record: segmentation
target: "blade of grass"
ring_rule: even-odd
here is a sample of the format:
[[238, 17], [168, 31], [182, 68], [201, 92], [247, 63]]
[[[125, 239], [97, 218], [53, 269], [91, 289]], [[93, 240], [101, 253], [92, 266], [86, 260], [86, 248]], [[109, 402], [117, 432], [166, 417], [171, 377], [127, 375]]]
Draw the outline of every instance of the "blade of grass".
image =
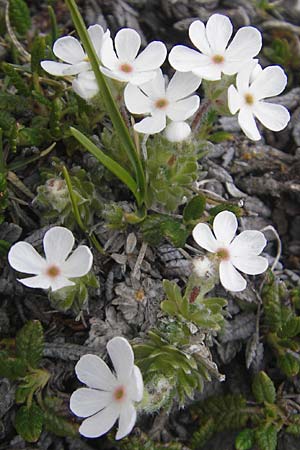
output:
[[85, 24], [76, 4], [75, 0], [65, 0], [71, 14], [73, 22], [90, 61], [93, 70], [107, 111], [110, 117], [114, 127], [127, 154], [128, 158], [134, 169], [138, 188], [136, 198], [138, 205], [142, 205], [144, 201], [146, 190], [146, 180], [141, 160], [138, 155], [134, 144], [124, 121], [102, 73], [99, 66], [99, 61], [93, 45], [87, 32]]
[[81, 230], [88, 235], [89, 238], [92, 243], [99, 252], [103, 254], [105, 253], [104, 250], [100, 244], [94, 233], [89, 233], [82, 220], [78, 206], [75, 198], [71, 181], [67, 168], [64, 165], [62, 168], [63, 173], [67, 186], [72, 206], [73, 213], [76, 221]]
[[100, 149], [88, 138], [82, 133], [78, 130], [72, 127], [70, 129], [72, 135], [94, 156], [108, 169], [124, 183], [131, 191], [134, 195], [138, 202], [139, 194], [137, 185], [135, 181], [127, 171], [115, 161], [108, 156]]

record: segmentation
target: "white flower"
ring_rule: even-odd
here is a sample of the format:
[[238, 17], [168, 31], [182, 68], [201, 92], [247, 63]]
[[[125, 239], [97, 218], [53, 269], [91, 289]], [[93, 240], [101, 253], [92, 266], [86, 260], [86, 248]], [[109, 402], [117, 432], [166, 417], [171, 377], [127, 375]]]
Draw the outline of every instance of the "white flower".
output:
[[256, 141], [260, 139], [261, 137], [255, 121], [255, 117], [267, 128], [273, 131], [279, 131], [285, 128], [290, 119], [290, 115], [288, 111], [284, 106], [273, 103], [265, 102], [264, 99], [278, 95], [285, 89], [287, 82], [287, 78], [281, 67], [277, 66], [272, 66], [262, 69], [260, 65], [251, 63], [237, 74], [236, 83], [237, 89], [232, 84], [228, 90], [228, 106], [231, 113], [236, 114], [239, 110], [238, 121], [240, 126], [248, 138]]
[[115, 375], [102, 359], [95, 355], [88, 354], [81, 357], [75, 368], [76, 374], [79, 380], [88, 387], [77, 389], [72, 395], [70, 401], [70, 408], [75, 415], [86, 418], [80, 426], [79, 431], [84, 437], [95, 438], [101, 436], [109, 431], [118, 419], [118, 431], [116, 435], [117, 440], [121, 439], [130, 433], [136, 421], [136, 411], [134, 406], [134, 402], [138, 402], [142, 400], [143, 394], [143, 381], [141, 373], [138, 367], [134, 365], [134, 357], [132, 349], [127, 340], [121, 337], [115, 337], [108, 342], [107, 346], [107, 350], [115, 370]]
[[[91, 66], [86, 53], [84, 51], [83, 47], [77, 39], [71, 36], [65, 36], [60, 38], [54, 43], [53, 52], [57, 58], [61, 59], [64, 63], [57, 62], [49, 60], [42, 61], [41, 65], [44, 70], [52, 75], [58, 76], [75, 75], [85, 71], [91, 70]], [[111, 35], [108, 29], [105, 33], [100, 25], [96, 24], [88, 28], [88, 33], [98, 56], [100, 58], [101, 49], [104, 41]]]
[[76, 94], [78, 95], [85, 100], [89, 100], [95, 96], [99, 91], [98, 84], [93, 71], [88, 71], [86, 72], [81, 73], [73, 80], [72, 85], [72, 87]]
[[141, 45], [141, 39], [139, 35], [135, 30], [128, 28], [123, 28], [116, 34], [114, 43], [116, 52], [114, 51], [113, 42], [111, 38], [105, 40], [102, 47], [101, 56], [102, 65], [101, 69], [104, 74], [109, 77], [124, 82], [129, 82], [136, 85], [144, 83], [155, 77], [157, 69], [162, 65], [165, 60], [167, 53], [165, 45], [159, 41], [153, 41], [137, 56], [139, 50]]
[[127, 109], [134, 114], [150, 114], [151, 116], [145, 118], [138, 123], [134, 125], [134, 129], [138, 132], [146, 134], [151, 134], [158, 133], [166, 127], [167, 117], [172, 121], [184, 121], [193, 115], [199, 107], [200, 100], [197, 95], [192, 95], [198, 88], [200, 84], [199, 78], [190, 73], [184, 73], [176, 72], [166, 87], [166, 81], [161, 71], [158, 69], [156, 77], [152, 80], [138, 87], [131, 84], [127, 85], [124, 91], [124, 98]]
[[206, 26], [199, 20], [193, 22], [189, 28], [189, 35], [192, 42], [200, 52], [181, 45], [174, 47], [171, 51], [169, 57], [169, 61], [174, 69], [184, 72], [192, 71], [195, 75], [208, 80], [217, 80], [221, 79], [221, 74], [232, 75], [236, 73], [248, 62], [259, 53], [262, 45], [262, 38], [260, 33], [256, 28], [248, 26], [238, 30], [235, 36], [228, 46], [228, 43], [232, 35], [233, 29], [230, 19], [226, 16], [219, 14], [214, 14], [209, 19]]
[[171, 142], [179, 142], [183, 141], [187, 139], [191, 133], [191, 130], [190, 125], [183, 121], [174, 122], [169, 123], [166, 128], [165, 131], [165, 135], [167, 139]]
[[9, 251], [8, 258], [10, 265], [16, 270], [28, 274], [34, 274], [35, 276], [18, 280], [27, 287], [47, 289], [51, 288], [53, 292], [67, 286], [71, 286], [75, 284], [70, 278], [76, 278], [86, 275], [91, 269], [93, 258], [91, 251], [87, 246], [81, 245], [69, 256], [74, 244], [74, 237], [71, 231], [63, 227], [53, 227], [44, 234], [43, 245], [46, 258], [39, 255], [32, 245], [23, 241], [14, 244]]
[[202, 278], [211, 276], [213, 274], [214, 270], [214, 265], [210, 259], [206, 257], [199, 257], [193, 259], [193, 269], [197, 276]]
[[259, 256], [266, 244], [266, 240], [262, 232], [251, 230], [244, 231], [235, 237], [238, 224], [236, 217], [232, 212], [224, 211], [217, 214], [213, 222], [214, 237], [210, 228], [207, 224], [201, 223], [196, 226], [193, 231], [193, 236], [198, 245], [210, 252], [215, 253], [220, 260], [219, 270], [220, 280], [225, 289], [232, 291], [243, 291], [246, 287], [246, 281], [236, 269], [237, 269], [247, 274], [254, 275], [263, 273], [268, 268], [268, 262], [266, 258]]

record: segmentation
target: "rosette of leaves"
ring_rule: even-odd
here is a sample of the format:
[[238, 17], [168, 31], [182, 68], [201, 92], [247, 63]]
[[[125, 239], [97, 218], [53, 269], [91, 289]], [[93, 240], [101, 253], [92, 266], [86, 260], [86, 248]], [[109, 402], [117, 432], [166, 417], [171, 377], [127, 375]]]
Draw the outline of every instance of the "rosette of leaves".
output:
[[209, 439], [210, 439], [217, 433], [227, 430], [240, 430], [235, 439], [235, 446], [236, 450], [251, 450], [254, 448], [261, 450], [276, 450], [277, 446], [278, 434], [281, 431], [296, 435], [300, 435], [300, 424], [299, 415], [292, 411], [292, 407], [289, 403], [289, 399], [276, 392], [276, 388], [272, 380], [265, 372], [261, 371], [254, 377], [252, 385], [252, 392], [256, 402], [248, 402], [242, 395], [233, 395], [217, 396], [211, 397], [200, 403], [196, 404], [192, 408], [192, 413], [199, 421], [200, 427], [194, 434], [192, 438], [191, 445], [192, 449], [196, 449], [203, 448]]
[[197, 162], [200, 156], [199, 144], [192, 142], [186, 142], [179, 145], [174, 145], [161, 136], [155, 135], [152, 139], [147, 141], [147, 159], [145, 163], [148, 180], [147, 206], [158, 205], [162, 206], [165, 210], [174, 212], [180, 204], [184, 202], [184, 197], [188, 198], [192, 195], [194, 187], [194, 182], [197, 180], [199, 167]]
[[51, 428], [51, 423], [56, 420], [60, 423], [59, 431], [65, 436], [74, 436], [77, 432], [76, 427], [70, 423], [62, 416], [57, 417], [57, 412], [43, 401], [43, 392], [48, 383], [51, 374], [45, 369], [41, 367], [42, 358], [44, 346], [44, 338], [42, 326], [39, 321], [29, 321], [25, 325], [18, 333], [15, 340], [15, 346], [10, 345], [11, 340], [2, 340], [0, 343], [2, 349], [0, 352], [0, 376], [5, 377], [16, 382], [17, 384], [15, 396], [16, 403], [23, 405], [18, 410], [16, 414], [14, 426], [21, 437], [28, 442], [35, 442], [39, 439], [43, 426]]
[[64, 312], [71, 309], [77, 316], [88, 303], [90, 289], [96, 289], [100, 286], [98, 281], [95, 275], [91, 272], [86, 275], [82, 277], [71, 280], [76, 284], [73, 286], [68, 286], [64, 288], [58, 290], [54, 292], [49, 292], [49, 299], [53, 308], [58, 310]]
[[[58, 175], [56, 171], [43, 171], [42, 176], [46, 180], [45, 184], [37, 187], [37, 195], [34, 200], [34, 204], [41, 208], [43, 212], [42, 215], [44, 223], [56, 223], [58, 222], [72, 230], [76, 227], [77, 223], [74, 216], [68, 189], [65, 180]], [[79, 167], [75, 167], [70, 170], [70, 178], [73, 192], [82, 221], [86, 228], [90, 228], [94, 223], [95, 216], [100, 217], [102, 209], [102, 204], [100, 196], [86, 171]]]
[[267, 342], [271, 347], [277, 358], [277, 362], [279, 367], [283, 373], [290, 377], [298, 375], [300, 370], [300, 361], [299, 357], [300, 345], [300, 293], [299, 289], [293, 289], [289, 290], [284, 283], [276, 279], [272, 273], [269, 273], [268, 280], [263, 289], [262, 296], [264, 311], [264, 321], [267, 328], [266, 337]]
[[200, 299], [197, 304], [190, 303], [188, 297], [182, 295], [180, 290], [176, 283], [164, 279], [164, 288], [166, 292], [167, 298], [161, 305], [162, 310], [172, 317], [161, 321], [159, 329], [148, 332], [148, 340], [144, 343], [135, 346], [135, 353], [139, 366], [143, 373], [147, 388], [151, 394], [149, 404], [157, 409], [161, 407], [170, 408], [174, 398], [178, 401], [180, 405], [184, 405], [186, 397], [193, 398], [195, 391], [201, 391], [205, 380], [210, 381], [212, 377], [217, 377], [220, 381], [224, 379], [213, 361], [209, 350], [205, 344], [205, 333], [219, 329], [223, 321], [222, 309], [226, 302], [222, 299]]

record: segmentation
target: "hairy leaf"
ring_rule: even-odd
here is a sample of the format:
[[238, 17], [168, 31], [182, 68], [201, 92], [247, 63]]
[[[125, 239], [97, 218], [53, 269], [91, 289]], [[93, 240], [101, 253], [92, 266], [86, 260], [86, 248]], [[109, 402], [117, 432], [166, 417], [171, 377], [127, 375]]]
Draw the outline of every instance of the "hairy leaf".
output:
[[42, 357], [44, 344], [43, 329], [41, 323], [38, 321], [28, 321], [25, 325], [19, 332], [16, 339], [16, 348], [17, 356], [26, 362], [27, 365], [31, 368], [37, 368], [39, 364]]
[[270, 403], [274, 403], [276, 399], [276, 390], [273, 382], [265, 372], [261, 371], [254, 378], [254, 380], [252, 386], [252, 390], [256, 400], [260, 403], [266, 402]]
[[29, 442], [36, 442], [39, 438], [42, 431], [43, 421], [43, 413], [39, 406], [33, 401], [30, 407], [26, 406], [22, 406], [17, 412], [15, 420], [15, 427], [19, 435], [25, 440]]

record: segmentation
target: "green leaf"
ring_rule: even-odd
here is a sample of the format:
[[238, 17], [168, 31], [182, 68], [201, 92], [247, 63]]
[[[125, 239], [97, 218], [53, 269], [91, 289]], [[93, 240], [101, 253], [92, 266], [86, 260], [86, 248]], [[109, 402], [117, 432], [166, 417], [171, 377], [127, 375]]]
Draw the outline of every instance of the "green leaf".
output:
[[26, 372], [26, 365], [24, 361], [22, 359], [18, 358], [14, 358], [10, 357], [8, 353], [5, 351], [0, 351], [0, 377], [5, 377], [14, 380], [24, 376]]
[[204, 421], [201, 424], [200, 430], [194, 433], [192, 439], [191, 443], [191, 447], [193, 450], [197, 450], [200, 448], [202, 448], [213, 435], [215, 431], [214, 423], [214, 419], [213, 418], [209, 418]]
[[10, 80], [17, 90], [19, 94], [21, 94], [27, 97], [30, 96], [30, 90], [28, 86], [21, 76], [18, 72], [11, 64], [5, 62], [3, 63], [2, 63], [1, 67], [4, 73], [8, 76]]
[[229, 211], [234, 213], [237, 217], [241, 217], [242, 213], [242, 209], [236, 205], [235, 204], [225, 203], [212, 208], [209, 210], [210, 216], [210, 220], [213, 221], [214, 217], [220, 212], [225, 211]]
[[256, 428], [255, 438], [256, 436], [256, 441], [260, 450], [276, 450], [277, 446], [277, 431], [274, 425], [270, 424], [264, 424], [257, 429]]
[[300, 366], [299, 368], [299, 363], [291, 354], [285, 353], [287, 354], [281, 355], [278, 358], [278, 365], [279, 367], [282, 371], [284, 373], [289, 377], [291, 377], [296, 376], [299, 372]]
[[25, 325], [19, 332], [16, 338], [16, 348], [17, 356], [25, 361], [27, 365], [31, 368], [37, 368], [39, 364], [42, 357], [44, 345], [44, 340], [42, 324], [38, 321], [28, 321]]
[[290, 434], [297, 436], [300, 436], [300, 418], [298, 414], [297, 415], [291, 416], [291, 418], [290, 419], [292, 423], [287, 427], [285, 431]]
[[253, 448], [255, 440], [255, 434], [254, 430], [249, 429], [245, 429], [238, 434], [235, 441], [235, 446], [236, 450], [249, 450]]
[[33, 74], [39, 74], [42, 70], [40, 63], [41, 61], [45, 59], [45, 37], [41, 36], [37, 35], [39, 36], [36, 36], [32, 44], [31, 51], [31, 70]]
[[205, 196], [201, 195], [197, 195], [190, 200], [185, 207], [183, 211], [183, 220], [188, 223], [191, 222], [196, 221], [201, 218], [202, 215], [205, 209], [206, 204], [206, 200]]
[[271, 403], [275, 403], [276, 397], [276, 390], [273, 382], [265, 372], [261, 371], [254, 378], [254, 380], [252, 386], [252, 390], [256, 400], [260, 403], [266, 402]]
[[17, 412], [15, 420], [15, 427], [19, 435], [25, 440], [32, 443], [36, 442], [39, 438], [42, 431], [43, 421], [43, 413], [39, 406], [33, 401], [30, 407], [22, 406]]
[[9, 0], [9, 14], [10, 22], [16, 30], [20, 35], [25, 35], [30, 28], [31, 28], [31, 24], [30, 11], [25, 1], [23, 0]]

